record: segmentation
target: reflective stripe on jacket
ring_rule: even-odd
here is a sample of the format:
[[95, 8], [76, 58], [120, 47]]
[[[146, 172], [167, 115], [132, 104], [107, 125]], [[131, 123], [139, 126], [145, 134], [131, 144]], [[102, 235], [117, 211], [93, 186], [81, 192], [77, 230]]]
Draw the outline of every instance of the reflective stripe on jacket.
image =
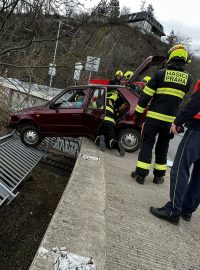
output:
[[140, 114], [144, 112], [148, 104], [150, 104], [148, 110], [146, 117], [146, 123], [162, 127], [169, 127], [174, 120], [178, 111], [180, 103], [185, 95], [189, 90], [192, 81], [192, 77], [188, 72], [181, 70], [173, 70], [169, 68], [165, 68], [156, 72], [152, 78], [145, 87], [141, 95], [137, 105], [135, 111]]
[[115, 102], [117, 99], [117, 95], [115, 94], [110, 95], [112, 96], [107, 96], [106, 99], [106, 108], [104, 120], [107, 121], [111, 121], [109, 122], [115, 123], [115, 114], [114, 110]]

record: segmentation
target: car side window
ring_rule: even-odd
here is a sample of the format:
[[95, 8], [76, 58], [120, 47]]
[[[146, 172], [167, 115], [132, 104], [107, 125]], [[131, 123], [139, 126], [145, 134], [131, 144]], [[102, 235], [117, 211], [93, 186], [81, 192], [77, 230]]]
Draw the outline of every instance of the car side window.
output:
[[88, 108], [93, 109], [103, 109], [105, 105], [105, 89], [103, 88], [99, 88], [95, 89], [92, 97], [89, 104]]
[[57, 100], [56, 101], [54, 105], [55, 108], [82, 108], [84, 105], [85, 98], [85, 94], [84, 90], [71, 90], [66, 92]]

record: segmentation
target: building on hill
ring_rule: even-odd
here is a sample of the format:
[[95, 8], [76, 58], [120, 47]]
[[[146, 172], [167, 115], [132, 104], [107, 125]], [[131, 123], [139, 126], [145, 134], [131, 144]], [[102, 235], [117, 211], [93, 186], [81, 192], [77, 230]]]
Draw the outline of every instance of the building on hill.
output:
[[158, 37], [160, 38], [165, 35], [163, 27], [152, 15], [150, 12], [143, 11], [143, 12], [134, 13], [125, 15], [122, 15], [120, 18], [120, 22], [122, 22], [126, 23], [130, 26], [132, 27], [136, 27], [141, 31], [145, 33], [148, 33], [153, 34]]

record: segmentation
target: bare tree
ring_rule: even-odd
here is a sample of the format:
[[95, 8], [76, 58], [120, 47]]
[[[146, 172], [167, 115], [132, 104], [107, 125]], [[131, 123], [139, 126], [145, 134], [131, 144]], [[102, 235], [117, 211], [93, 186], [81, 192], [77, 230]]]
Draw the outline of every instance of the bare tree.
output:
[[178, 43], [178, 36], [176, 35], [175, 34], [174, 30], [172, 30], [169, 35], [167, 35], [165, 39], [166, 41], [169, 45], [169, 47], [171, 47], [176, 44]]
[[189, 51], [192, 53], [191, 45], [192, 39], [190, 37], [181, 35], [177, 33], [177, 34], [172, 30], [169, 35], [166, 36], [165, 41], [168, 43], [169, 47], [169, 48], [175, 45], [181, 43], [179, 44], [184, 44], [188, 50]]
[[[69, 19], [73, 18], [82, 6], [82, 4], [77, 0], [31, 0], [27, 1], [21, 0], [3, 0], [0, 7], [0, 37], [1, 41], [0, 48], [0, 55], [6, 54], [11, 51], [22, 50], [28, 47], [33, 43], [39, 42], [52, 41], [55, 39], [55, 34], [57, 27], [55, 30], [55, 21], [60, 19], [61, 21], [66, 20], [65, 16], [68, 11], [68, 22], [70, 24]], [[73, 28], [75, 28], [82, 23], [80, 20], [73, 20]], [[80, 19], [86, 20], [85, 16]]]
[[[1, 40], [0, 47], [0, 76], [5, 76], [14, 77], [24, 81], [34, 82], [44, 84], [49, 84], [49, 79], [48, 70], [49, 64], [53, 62], [54, 57], [60, 61], [57, 63], [57, 74], [55, 82], [60, 87], [66, 82], [65, 76], [70, 81], [72, 77], [67, 76], [66, 70], [73, 72], [74, 63], [80, 61], [77, 57], [74, 49], [76, 45], [80, 40], [78, 33], [80, 27], [86, 23], [90, 15], [88, 11], [83, 11], [83, 4], [76, 0], [4, 0], [0, 6], [0, 36]], [[64, 48], [60, 49], [63, 44], [66, 49], [66, 53], [63, 52]], [[103, 0], [101, 0], [97, 8], [102, 4]], [[56, 45], [58, 49], [56, 53], [55, 50]], [[62, 74], [63, 78], [58, 78]]]
[[124, 6], [121, 10], [120, 15], [126, 15], [130, 14], [130, 7], [128, 7]]
[[99, 6], [98, 7], [96, 11], [98, 17], [104, 17], [108, 16], [108, 9], [107, 0], [103, 0]]
[[146, 11], [150, 13], [152, 16], [153, 18], [155, 14], [154, 13], [154, 9], [152, 4], [149, 4], [147, 7]]
[[140, 11], [146, 11], [146, 0], [142, 0], [141, 2]]
[[10, 108], [9, 107], [10, 103], [9, 105], [9, 97], [5, 90], [3, 90], [0, 86], [0, 132], [2, 132], [2, 130], [6, 125], [8, 123], [9, 117]]
[[111, 23], [112, 22], [116, 22], [120, 14], [120, 7], [119, 0], [110, 0], [108, 7], [109, 11], [109, 15]]

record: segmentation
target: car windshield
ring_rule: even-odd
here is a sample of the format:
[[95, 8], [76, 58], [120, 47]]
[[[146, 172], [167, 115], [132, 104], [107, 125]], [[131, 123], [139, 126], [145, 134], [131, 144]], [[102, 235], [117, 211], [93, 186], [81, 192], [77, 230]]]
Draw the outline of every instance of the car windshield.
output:
[[70, 90], [66, 92], [58, 98], [55, 102], [53, 106], [55, 108], [82, 108], [84, 103], [85, 97], [85, 91], [80, 89], [75, 89], [77, 90]]

